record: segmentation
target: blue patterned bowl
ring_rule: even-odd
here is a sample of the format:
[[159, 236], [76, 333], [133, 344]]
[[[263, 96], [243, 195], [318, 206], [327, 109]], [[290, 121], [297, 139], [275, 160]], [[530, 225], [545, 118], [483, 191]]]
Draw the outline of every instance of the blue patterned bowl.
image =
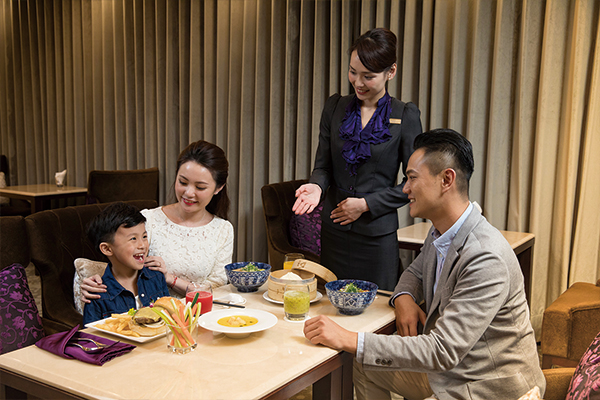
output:
[[[350, 315], [356, 315], [360, 314], [374, 301], [378, 288], [376, 284], [367, 281], [348, 279], [327, 282], [325, 286], [329, 301], [338, 309], [341, 314]], [[359, 288], [368, 291], [364, 292], [354, 293], [341, 292], [340, 290], [350, 283], [354, 283]]]
[[252, 271], [248, 272], [242, 271], [234, 271], [237, 269], [245, 267], [249, 262], [238, 262], [236, 263], [229, 264], [224, 267], [229, 281], [232, 285], [236, 287], [239, 292], [252, 292], [257, 291], [259, 287], [265, 283], [270, 273], [271, 267], [269, 264], [257, 262], [251, 262], [256, 265], [261, 271]]

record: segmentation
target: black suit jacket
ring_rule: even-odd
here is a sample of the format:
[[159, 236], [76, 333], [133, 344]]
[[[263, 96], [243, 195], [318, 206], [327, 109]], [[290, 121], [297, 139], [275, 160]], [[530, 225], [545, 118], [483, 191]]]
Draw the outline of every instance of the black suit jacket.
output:
[[[339, 129], [345, 114], [345, 109], [349, 102], [354, 98], [354, 94], [342, 97], [338, 94], [334, 94], [326, 101], [320, 123], [319, 143], [314, 168], [309, 181], [320, 186], [324, 194], [323, 223], [341, 230], [352, 230], [365, 236], [377, 236], [387, 234], [398, 229], [397, 208], [408, 203], [408, 198], [402, 191], [406, 179], [404, 175], [409, 158], [413, 151], [414, 138], [422, 132], [419, 109], [412, 103], [403, 103], [393, 97], [389, 128], [391, 139], [384, 143], [371, 145], [371, 158], [357, 169], [357, 175], [350, 175], [346, 163], [341, 153], [344, 142], [339, 136]], [[329, 215], [337, 204], [348, 197], [365, 198], [370, 210], [353, 223], [343, 226], [333, 223]], [[403, 177], [400, 185], [396, 184], [401, 165]]]

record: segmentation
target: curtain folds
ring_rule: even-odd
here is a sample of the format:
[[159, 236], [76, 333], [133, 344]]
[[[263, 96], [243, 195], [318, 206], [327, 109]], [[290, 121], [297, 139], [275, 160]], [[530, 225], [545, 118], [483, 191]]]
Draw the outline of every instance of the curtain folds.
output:
[[[592, 174], [600, 169], [600, 3], [594, 0], [379, 0], [179, 0], [76, 0], [70, 1], [0, 0], [0, 152], [8, 156], [13, 184], [51, 182], [54, 172], [67, 168], [69, 185], [85, 186], [91, 169], [160, 168], [161, 203], [169, 202], [177, 155], [189, 142], [204, 138], [224, 148], [230, 162], [229, 194], [232, 201], [231, 219], [236, 231], [235, 260], [267, 260], [260, 189], [264, 184], [308, 177], [316, 150], [321, 109], [328, 95], [352, 91], [347, 79], [348, 47], [362, 32], [377, 26], [389, 27], [398, 35], [398, 75], [389, 85], [390, 95], [419, 105], [424, 129], [450, 127], [464, 134], [474, 145], [476, 170], [471, 182], [471, 198], [483, 206], [484, 214], [497, 228], [536, 233], [531, 312], [535, 328], [540, 326], [544, 307], [575, 281], [595, 282], [600, 276], [600, 186], [594, 183]], [[413, 223], [405, 210], [398, 211], [402, 224]]]

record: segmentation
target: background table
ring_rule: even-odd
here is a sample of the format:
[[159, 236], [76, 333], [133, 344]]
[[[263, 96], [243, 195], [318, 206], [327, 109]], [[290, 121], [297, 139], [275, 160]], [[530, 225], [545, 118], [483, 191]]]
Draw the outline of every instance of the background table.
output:
[[0, 189], [0, 195], [12, 198], [27, 200], [31, 202], [31, 213], [43, 210], [43, 205], [45, 200], [76, 197], [85, 196], [87, 193], [87, 188], [71, 186], [63, 186], [62, 188], [58, 188], [55, 184], [35, 184], [33, 185], [23, 185], [11, 186]]
[[[533, 248], [535, 239], [535, 235], [531, 233], [508, 231], [500, 231], [515, 252], [523, 274], [526, 297], [529, 305], [530, 300], [531, 286], [531, 270], [533, 255]], [[397, 233], [399, 248], [419, 252], [432, 225], [431, 222], [423, 222], [398, 229]]]
[[[283, 306], [269, 302], [262, 297], [267, 288], [264, 286], [256, 293], [240, 293], [247, 301], [247, 308], [266, 310], [277, 316], [278, 320], [275, 326], [263, 332], [254, 333], [243, 339], [233, 339], [201, 329], [198, 336], [198, 346], [192, 353], [181, 355], [168, 353], [164, 337], [138, 346], [132, 352], [112, 360], [101, 367], [74, 360], [67, 360], [33, 346], [11, 352], [0, 356], [0, 396], [8, 386], [41, 398], [132, 399], [286, 399], [313, 383], [313, 399], [332, 398], [352, 399], [352, 355], [312, 344], [303, 335], [303, 324], [283, 321]], [[389, 297], [378, 295], [374, 302], [363, 314], [356, 316], [339, 315], [326, 297], [311, 305], [309, 315], [325, 314], [349, 330], [373, 332], [394, 328], [394, 311], [388, 304]], [[237, 290], [228, 285], [214, 290], [215, 300]], [[92, 330], [88, 331], [107, 337], [112, 336]]]

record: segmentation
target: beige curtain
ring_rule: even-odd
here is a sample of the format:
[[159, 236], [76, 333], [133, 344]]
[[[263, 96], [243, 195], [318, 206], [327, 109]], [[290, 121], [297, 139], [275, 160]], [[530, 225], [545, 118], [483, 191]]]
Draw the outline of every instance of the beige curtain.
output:
[[[161, 172], [161, 202], [166, 203], [174, 177], [176, 156], [191, 140], [206, 139], [224, 148], [230, 161], [229, 190], [233, 207], [229, 217], [236, 229], [235, 260], [267, 260], [260, 189], [264, 184], [308, 177], [316, 150], [319, 118], [323, 103], [332, 92], [349, 93], [346, 48], [363, 32], [375, 26], [387, 26], [398, 35], [398, 75], [388, 88], [392, 95], [419, 105], [424, 129], [451, 126], [473, 142], [477, 167], [471, 183], [471, 197], [482, 205], [487, 218], [499, 229], [535, 232], [532, 311], [533, 325], [539, 328], [544, 307], [575, 281], [595, 282], [600, 276], [600, 185], [594, 183], [591, 172], [600, 170], [600, 2], [593, 0], [344, 0], [338, 1], [228, 0], [76, 0], [68, 1], [0, 0], [0, 151], [9, 157], [13, 184], [50, 182], [55, 171], [67, 168], [69, 184], [85, 186], [91, 169], [131, 169], [158, 166]], [[402, 225], [413, 222], [404, 210], [399, 210]]]

